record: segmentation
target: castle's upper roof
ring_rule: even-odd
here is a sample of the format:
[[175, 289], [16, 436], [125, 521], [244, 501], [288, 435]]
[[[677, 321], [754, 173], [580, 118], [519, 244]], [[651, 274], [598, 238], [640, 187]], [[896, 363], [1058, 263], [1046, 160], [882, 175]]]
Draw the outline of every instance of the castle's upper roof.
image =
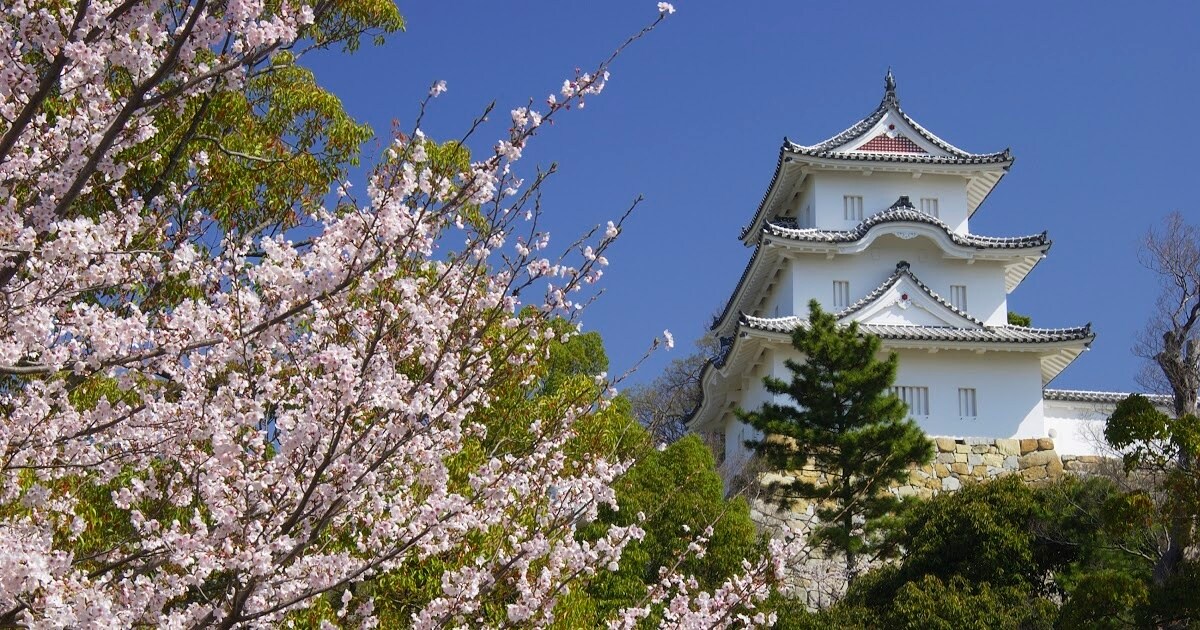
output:
[[785, 139], [784, 149], [798, 155], [838, 159], [908, 162], [975, 164], [994, 164], [1012, 162], [1010, 149], [989, 153], [971, 153], [954, 146], [925, 129], [902, 110], [897, 96], [894, 77], [889, 69], [885, 79], [885, 94], [879, 105], [869, 115], [835, 136], [814, 145], [801, 145]]
[[741, 239], [748, 244], [764, 219], [774, 213], [772, 209], [779, 200], [788, 196], [781, 189], [790, 189], [805, 177], [797, 167], [806, 166], [813, 168], [953, 172], [967, 177], [968, 208], [971, 213], [982, 203], [1014, 161], [1010, 149], [988, 153], [971, 153], [952, 145], [926, 129], [905, 113], [900, 106], [894, 78], [889, 68], [885, 81], [884, 97], [874, 111], [839, 134], [813, 145], [801, 145], [785, 137], [780, 150], [775, 172], [764, 196], [750, 223], [742, 229]]

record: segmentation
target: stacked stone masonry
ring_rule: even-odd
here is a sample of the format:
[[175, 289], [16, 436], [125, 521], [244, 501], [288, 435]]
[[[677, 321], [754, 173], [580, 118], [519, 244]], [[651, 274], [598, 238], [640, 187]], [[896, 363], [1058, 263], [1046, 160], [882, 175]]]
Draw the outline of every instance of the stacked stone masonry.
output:
[[[929, 498], [942, 492], [953, 492], [965, 486], [1008, 475], [1019, 475], [1026, 483], [1035, 486], [1052, 482], [1067, 474], [1083, 477], [1121, 466], [1118, 460], [1096, 456], [1058, 455], [1052, 439], [935, 438], [935, 459], [930, 465], [913, 467], [907, 484], [894, 487], [890, 490], [895, 496]], [[764, 489], [774, 482], [785, 482], [796, 479], [820, 483], [824, 476], [811, 470], [761, 473], [757, 480], [764, 491], [751, 499], [751, 517], [761, 529], [775, 537], [805, 539], [816, 520], [816, 506], [804, 500], [795, 500], [790, 509], [781, 510]], [[793, 567], [790, 578], [793, 594], [805, 599], [810, 607], [821, 607], [836, 601], [845, 583], [836, 576], [840, 565], [837, 559], [825, 557], [818, 553], [801, 567]]]

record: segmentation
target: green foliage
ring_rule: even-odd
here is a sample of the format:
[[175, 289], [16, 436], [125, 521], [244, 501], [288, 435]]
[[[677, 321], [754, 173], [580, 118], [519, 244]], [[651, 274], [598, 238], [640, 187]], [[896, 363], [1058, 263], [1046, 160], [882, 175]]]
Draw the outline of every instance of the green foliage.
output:
[[974, 485], [910, 506], [894, 521], [885, 541], [904, 552], [903, 562], [873, 570], [855, 581], [835, 609], [867, 611], [881, 628], [1015, 628], [1140, 627], [1161, 625], [1164, 620], [1194, 619], [1188, 605], [1200, 583], [1182, 573], [1171, 589], [1154, 587], [1149, 575], [1157, 542], [1155, 524], [1142, 517], [1129, 519], [1119, 507], [1129, 497], [1112, 482], [1099, 476], [1081, 480], [1070, 478], [1033, 490], [1013, 476]]
[[878, 584], [871, 598], [876, 601], [892, 598], [904, 583], [918, 581], [925, 576], [935, 576], [948, 580], [952, 577], [961, 577], [972, 583], [988, 582], [995, 586], [1030, 590], [1040, 588], [1048, 569], [1030, 527], [1041, 511], [1036, 495], [1016, 477], [1010, 476], [996, 481], [968, 486], [958, 492], [941, 494], [926, 502], [915, 505], [901, 517], [899, 527], [888, 534], [888, 543], [905, 550], [905, 560], [892, 580]]
[[1134, 394], [1118, 403], [1105, 428], [1105, 438], [1112, 447], [1125, 453], [1124, 460], [1127, 472], [1142, 467], [1164, 468], [1172, 465], [1182, 457], [1194, 460], [1200, 453], [1200, 419], [1190, 414], [1180, 418], [1173, 418], [1157, 409], [1149, 399], [1142, 395]]
[[1021, 589], [1015, 587], [997, 588], [986, 582], [976, 583], [956, 574], [946, 583], [936, 576], [928, 575], [919, 580], [907, 583], [898, 591], [890, 609], [885, 614], [883, 627], [907, 630], [939, 630], [1048, 629], [1053, 627], [1054, 610], [1052, 603], [1044, 599], [1029, 600]]
[[1183, 561], [1175, 572], [1162, 585], [1152, 584], [1149, 592], [1148, 603], [1139, 613], [1138, 625], [1142, 627], [1177, 628], [1200, 629], [1200, 569], [1200, 565], [1193, 559]]
[[1032, 325], [1031, 316], [1021, 314], [1013, 311], [1008, 311], [1007, 316], [1007, 320], [1008, 324], [1014, 326], [1029, 327]]
[[1121, 571], [1113, 570], [1101, 570], [1083, 575], [1073, 589], [1070, 597], [1060, 611], [1059, 626], [1065, 628], [1098, 628], [1111, 629], [1135, 627], [1134, 611], [1148, 602], [1148, 592], [1146, 582]]
[[[818, 516], [827, 525], [819, 530], [817, 539], [846, 555], [848, 569], [853, 576], [856, 555], [868, 549], [869, 533], [882, 517], [896, 510], [900, 501], [887, 492], [889, 485], [907, 480], [909, 464], [923, 464], [933, 459], [932, 445], [913, 421], [908, 418], [904, 403], [890, 393], [898, 362], [894, 354], [879, 362], [880, 340], [860, 333], [856, 322], [842, 328], [832, 314], [823, 312], [815, 300], [810, 303], [809, 323], [794, 330], [792, 345], [806, 357], [803, 362], [787, 360], [786, 365], [793, 375], [791, 383], [770, 377], [763, 379], [768, 393], [789, 396], [795, 405], [767, 403], [757, 412], [739, 412], [740, 418], [767, 436], [764, 440], [748, 443], [772, 470], [795, 470], [810, 467], [826, 476], [827, 481], [815, 483], [798, 480], [775, 483], [770, 489], [785, 506], [797, 497], [818, 501]], [[858, 520], [866, 524], [865, 530], [856, 526]]]

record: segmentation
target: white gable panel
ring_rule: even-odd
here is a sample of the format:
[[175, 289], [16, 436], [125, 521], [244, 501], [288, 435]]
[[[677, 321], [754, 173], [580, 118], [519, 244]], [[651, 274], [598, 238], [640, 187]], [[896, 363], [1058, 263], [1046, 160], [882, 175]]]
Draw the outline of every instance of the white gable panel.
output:
[[843, 321], [856, 321], [866, 324], [954, 327], [980, 329], [979, 323], [968, 318], [957, 312], [915, 281], [909, 273], [900, 274], [889, 287], [881, 291], [868, 304], [858, 306], [842, 317]]

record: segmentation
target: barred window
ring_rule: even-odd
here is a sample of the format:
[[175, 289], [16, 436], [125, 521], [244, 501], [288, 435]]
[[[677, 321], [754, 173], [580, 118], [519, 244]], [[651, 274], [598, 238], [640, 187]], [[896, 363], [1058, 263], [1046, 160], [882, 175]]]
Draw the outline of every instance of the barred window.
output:
[[920, 198], [920, 211], [932, 217], [939, 217], [939, 202], [937, 198]]
[[832, 307], [835, 309], [846, 309], [849, 305], [849, 282], [835, 280], [833, 283], [833, 294]]
[[844, 198], [844, 217], [846, 220], [859, 221], [863, 220], [863, 200], [862, 196], [846, 195]]
[[894, 394], [906, 404], [909, 410], [909, 415], [915, 417], [924, 417], [929, 415], [929, 402], [928, 387], [922, 386], [896, 386], [892, 388]]
[[958, 388], [959, 410], [959, 416], [965, 419], [973, 419], [977, 417], [976, 396], [976, 388]]
[[961, 311], [966, 312], [967, 310], [967, 287], [964, 285], [951, 285], [950, 298], [951, 305]]

